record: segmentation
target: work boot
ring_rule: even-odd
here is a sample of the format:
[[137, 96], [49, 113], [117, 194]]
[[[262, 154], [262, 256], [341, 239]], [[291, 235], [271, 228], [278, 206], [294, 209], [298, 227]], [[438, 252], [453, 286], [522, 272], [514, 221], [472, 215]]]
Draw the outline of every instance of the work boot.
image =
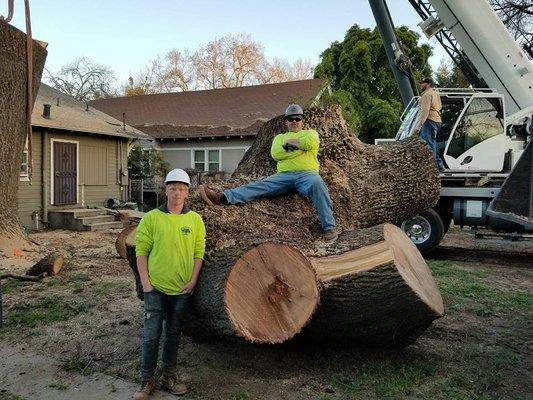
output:
[[222, 199], [223, 193], [221, 192], [212, 190], [203, 185], [199, 185], [198, 189], [204, 201], [209, 205], [219, 205], [223, 203]]
[[322, 236], [322, 239], [327, 242], [331, 242], [337, 239], [338, 235], [337, 231], [333, 228], [325, 231]]
[[161, 380], [161, 388], [164, 390], [169, 392], [174, 395], [182, 395], [186, 393], [187, 392], [187, 388], [185, 384], [179, 382], [178, 378], [174, 375], [172, 375], [167, 377], [163, 377]]
[[156, 385], [155, 379], [151, 378], [152, 379], [146, 380], [141, 382], [141, 386], [140, 387], [134, 395], [133, 398], [135, 400], [145, 400], [149, 399], [152, 393], [154, 392]]

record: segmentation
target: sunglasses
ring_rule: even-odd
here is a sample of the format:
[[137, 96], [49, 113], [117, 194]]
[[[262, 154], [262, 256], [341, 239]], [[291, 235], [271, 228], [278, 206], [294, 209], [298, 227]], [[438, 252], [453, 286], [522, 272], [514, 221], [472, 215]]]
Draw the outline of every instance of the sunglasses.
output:
[[291, 122], [298, 122], [302, 121], [302, 118], [300, 117], [290, 117], [286, 119], [286, 121]]

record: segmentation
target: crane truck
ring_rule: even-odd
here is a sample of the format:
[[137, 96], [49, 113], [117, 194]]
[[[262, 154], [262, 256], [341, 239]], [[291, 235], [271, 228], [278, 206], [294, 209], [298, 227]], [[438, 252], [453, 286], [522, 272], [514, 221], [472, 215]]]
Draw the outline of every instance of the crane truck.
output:
[[[437, 247], [453, 220], [455, 225], [490, 229], [497, 232], [511, 233], [515, 238], [533, 231], [533, 64], [527, 53], [521, 49], [486, 0], [407, 0], [423, 20], [419, 25], [427, 37], [436, 37], [453, 60], [473, 86], [468, 88], [437, 88], [442, 102], [442, 126], [438, 135], [439, 151], [445, 163], [445, 170], [440, 173], [441, 191], [439, 200], [434, 208], [401, 222], [401, 227], [423, 254]], [[392, 20], [385, 0], [369, 0], [392, 69], [405, 107], [395, 139], [401, 140], [413, 135], [418, 113], [418, 100], [416, 84], [409, 67], [409, 60], [403, 53], [396, 37]]]

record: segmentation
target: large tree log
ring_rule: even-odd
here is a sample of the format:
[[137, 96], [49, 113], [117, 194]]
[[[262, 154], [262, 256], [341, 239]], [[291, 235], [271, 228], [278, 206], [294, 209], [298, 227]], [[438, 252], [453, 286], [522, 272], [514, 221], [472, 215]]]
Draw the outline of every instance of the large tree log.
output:
[[[11, 256], [14, 248], [21, 248], [25, 242], [20, 226], [17, 197], [18, 193], [20, 168], [27, 130], [28, 123], [26, 113], [27, 86], [26, 67], [26, 35], [1, 19], [0, 24], [0, 103], [1, 107], [0, 120], [0, 182], [0, 250]], [[47, 53], [43, 42], [33, 41], [33, 98], [34, 100], [38, 90]]]
[[428, 267], [416, 247], [398, 227], [388, 224], [362, 230], [343, 232], [337, 241], [326, 247], [325, 256], [310, 258], [322, 284], [321, 303], [312, 321], [301, 334], [305, 337], [324, 338], [350, 338], [360, 342], [383, 346], [402, 346], [417, 338], [433, 320], [444, 315], [443, 302], [435, 282]]
[[[186, 333], [196, 336], [212, 335], [261, 343], [280, 343], [291, 338], [303, 329], [300, 338], [328, 340], [347, 337], [361, 343], [390, 347], [404, 346], [419, 336], [432, 321], [444, 314], [442, 299], [429, 269], [415, 246], [399, 228], [389, 223], [375, 227], [343, 232], [335, 242], [316, 250], [315, 254], [306, 256], [287, 244], [263, 243], [247, 251], [234, 247], [212, 254], [205, 263], [193, 299], [193, 305], [196, 316], [187, 321]], [[136, 277], [138, 290], [140, 285], [136, 267], [134, 247], [128, 245], [128, 258]]]
[[[243, 338], [247, 341], [258, 343], [281, 343], [293, 337], [308, 323], [319, 301], [319, 285], [310, 261], [297, 250], [288, 245], [276, 243], [263, 243], [246, 250], [235, 248], [228, 248], [211, 256], [204, 266], [193, 299], [194, 308], [197, 314], [197, 319], [191, 322], [188, 332], [200, 332], [203, 336], [209, 333], [228, 338]], [[140, 287], [135, 258], [134, 247], [128, 246], [128, 259], [136, 277], [138, 292]]]
[[[187, 330], [193, 334], [210, 332], [227, 337], [241, 337], [251, 342], [278, 343], [289, 338], [306, 326], [314, 309], [308, 298], [314, 298], [309, 294], [322, 290], [321, 300], [309, 326], [302, 331], [302, 337], [328, 339], [341, 337], [388, 346], [403, 345], [422, 331], [434, 319], [443, 314], [442, 300], [428, 268], [417, 249], [400, 230], [389, 224], [363, 229], [373, 225], [399, 221], [433, 206], [438, 199], [440, 186], [438, 172], [431, 150], [422, 140], [412, 139], [384, 146], [365, 145], [349, 132], [338, 107], [306, 110], [306, 123], [319, 132], [321, 139], [321, 174], [329, 187], [338, 224], [343, 233], [334, 243], [327, 245], [321, 241], [315, 212], [306, 199], [295, 193], [273, 199], [263, 199], [239, 206], [206, 206], [193, 190], [188, 204], [203, 216], [207, 226], [207, 246], [206, 261], [192, 302], [199, 318]], [[232, 187], [252, 180], [263, 178], [275, 172], [275, 164], [270, 157], [270, 146], [274, 135], [284, 130], [282, 118], [275, 118], [264, 125], [230, 181], [212, 185], [219, 188]], [[304, 279], [307, 264], [311, 264], [321, 280], [313, 291], [310, 278]], [[269, 301], [275, 293], [281, 294], [279, 306], [269, 308]], [[305, 307], [292, 308], [293, 304], [286, 298], [304, 300]], [[302, 299], [289, 293], [308, 293]], [[263, 285], [251, 286], [261, 280]], [[287, 256], [293, 252], [300, 256]]]
[[[379, 146], [364, 144], [347, 128], [339, 107], [331, 107], [306, 109], [305, 116], [306, 126], [318, 130], [321, 142], [319, 156], [321, 175], [328, 185], [338, 226], [343, 230], [368, 227], [387, 222], [395, 224], [435, 205], [439, 197], [440, 187], [439, 173], [431, 151], [424, 141], [414, 138]], [[245, 248], [257, 240], [270, 240], [291, 243], [303, 251], [312, 250], [315, 242], [320, 236], [319, 224], [314, 210], [308, 200], [297, 194], [291, 194], [273, 199], [263, 199], [242, 205], [208, 207], [194, 193], [190, 198], [191, 207], [201, 214], [207, 222], [208, 234], [208, 248], [222, 248], [231, 244]], [[208, 186], [215, 188], [231, 188], [254, 179], [261, 179], [276, 172], [276, 165], [270, 154], [270, 146], [275, 135], [285, 130], [281, 116], [265, 123], [230, 180], [221, 184], [214, 182]]]

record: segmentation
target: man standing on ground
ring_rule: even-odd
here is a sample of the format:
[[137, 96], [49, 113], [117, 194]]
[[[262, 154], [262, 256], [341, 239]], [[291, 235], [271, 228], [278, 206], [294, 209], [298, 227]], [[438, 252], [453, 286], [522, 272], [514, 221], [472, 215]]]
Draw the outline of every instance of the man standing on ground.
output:
[[427, 142], [433, 151], [439, 170], [444, 170], [444, 164], [442, 159], [439, 154], [437, 144], [437, 135], [441, 127], [441, 111], [442, 107], [439, 94], [433, 89], [434, 83], [431, 78], [426, 78], [420, 82], [420, 87], [423, 92], [419, 101], [419, 114], [415, 128], [415, 132], [419, 134], [421, 138]]
[[200, 185], [199, 190], [204, 200], [209, 204], [239, 204], [248, 202], [261, 197], [273, 197], [295, 191], [310, 197], [317, 212], [323, 233], [323, 239], [327, 241], [335, 240], [337, 236], [335, 228], [336, 224], [333, 214], [332, 202], [326, 185], [319, 174], [319, 163], [318, 159], [319, 137], [318, 133], [313, 129], [303, 130], [303, 110], [298, 104], [290, 104], [285, 111], [285, 123], [288, 131], [277, 135], [274, 139], [271, 148], [271, 155], [277, 162], [277, 173], [268, 177], [264, 180], [252, 182], [242, 186], [222, 192], [217, 192]]
[[134, 400], [144, 400], [150, 397], [156, 386], [154, 375], [157, 364], [160, 337], [164, 326], [164, 341], [162, 355], [162, 371], [161, 388], [175, 395], [181, 395], [187, 392], [186, 386], [178, 381], [176, 375], [177, 353], [180, 339], [182, 323], [187, 304], [196, 284], [203, 260], [205, 249], [205, 227], [201, 216], [187, 207], [185, 201], [189, 194], [190, 179], [187, 173], [180, 169], [174, 169], [167, 174], [165, 181], [166, 204], [147, 213], [140, 222], [136, 234], [136, 247], [137, 265], [144, 293], [144, 328], [142, 344], [141, 371], [141, 386], [134, 396]]

